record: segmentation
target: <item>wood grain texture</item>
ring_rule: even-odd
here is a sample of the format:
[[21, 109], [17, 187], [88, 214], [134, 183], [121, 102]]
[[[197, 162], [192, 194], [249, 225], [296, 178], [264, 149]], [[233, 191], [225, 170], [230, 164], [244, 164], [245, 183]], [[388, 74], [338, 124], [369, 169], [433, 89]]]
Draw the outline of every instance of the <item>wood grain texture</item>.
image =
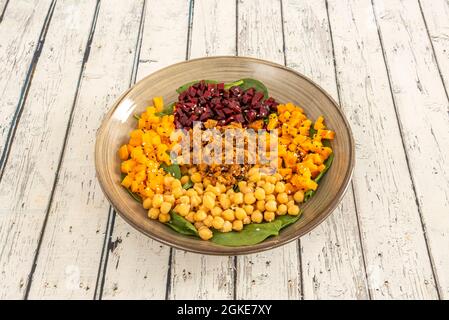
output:
[[[236, 299], [299, 299], [301, 295], [301, 286], [298, 242], [294, 241], [279, 248], [256, 254], [237, 257]], [[260, 1], [238, 0], [238, 55], [255, 57], [270, 60], [280, 64], [284, 64], [281, 11], [280, 1]]]
[[435, 55], [439, 68], [440, 72], [445, 84], [446, 92], [447, 93], [449, 86], [449, 2], [446, 0], [418, 0], [418, 2], [427, 26], [427, 30], [431, 39]]
[[342, 106], [350, 120], [357, 144], [357, 162], [353, 179], [361, 230], [362, 242], [365, 252], [369, 287], [373, 298], [381, 299], [394, 298], [438, 298], [418, 211], [393, 103], [372, 7], [370, 1], [346, 1], [329, 1], [329, 13], [334, 43], [335, 55]]
[[93, 161], [95, 136], [98, 125], [109, 105], [129, 86], [135, 54], [143, 1], [138, 0], [129, 2], [111, 1], [106, 5], [100, 5], [97, 22], [88, 60], [83, 74], [64, 154], [44, 234], [30, 291], [29, 298], [53, 298], [58, 297], [88, 299], [93, 297], [105, 233], [109, 204], [102, 193], [95, 177], [95, 170]]
[[[166, 286], [169, 270], [170, 248], [144, 236], [127, 223], [118, 215], [115, 222], [111, 239], [114, 244], [115, 249], [110, 252], [108, 257], [102, 299], [122, 299], [129, 298], [152, 299], [164, 299], [166, 295]], [[163, 67], [179, 61], [185, 60], [186, 55], [189, 14], [189, 1], [185, 0], [155, 0], [147, 2], [144, 19], [144, 25], [137, 76], [137, 80]]]
[[4, 155], [10, 130], [14, 123], [16, 111], [20, 105], [22, 97], [30, 75], [37, 58], [36, 52], [39, 47], [40, 36], [52, 2], [51, 0], [44, 0], [31, 2], [24, 0], [10, 1], [7, 12], [0, 25], [0, 88], [1, 98], [0, 129], [0, 169], [3, 167]]
[[[362, 251], [352, 188], [349, 188], [345, 197], [337, 209], [318, 227], [300, 240], [302, 269], [303, 291], [304, 299], [369, 299]], [[325, 1], [283, 0], [286, 65], [308, 76], [320, 85], [338, 101], [338, 97], [333, 59], [332, 44], [328, 21]], [[308, 106], [303, 106], [306, 111]]]
[[386, 60], [390, 77], [394, 101], [396, 106], [407, 155], [428, 242], [429, 250], [435, 271], [442, 298], [449, 299], [449, 220], [447, 216], [449, 205], [449, 130], [449, 103], [442, 80], [439, 75], [439, 71], [418, 2], [411, 0], [393, 0], [386, 2], [374, 1], [374, 5]]
[[96, 4], [89, 1], [75, 1], [70, 0], [56, 6], [40, 59], [37, 64], [27, 98], [24, 104], [21, 120], [17, 127], [15, 137], [0, 185], [1, 253], [0, 291], [0, 297], [21, 297], [26, 287], [27, 277], [31, 271], [41, 231], [45, 218], [58, 165], [59, 158], [70, 113], [75, 96], [84, 53], [89, 33], [90, 24], [85, 22], [84, 17], [92, 18]]
[[[190, 253], [174, 249], [173, 254], [169, 298], [174, 299], [228, 299], [233, 298], [234, 290], [234, 257], [217, 257]], [[196, 0], [194, 4], [192, 28], [190, 44], [190, 58], [198, 58], [203, 56], [220, 55], [236, 55], [236, 6], [234, 1], [220, 0], [216, 1], [202, 0]]]

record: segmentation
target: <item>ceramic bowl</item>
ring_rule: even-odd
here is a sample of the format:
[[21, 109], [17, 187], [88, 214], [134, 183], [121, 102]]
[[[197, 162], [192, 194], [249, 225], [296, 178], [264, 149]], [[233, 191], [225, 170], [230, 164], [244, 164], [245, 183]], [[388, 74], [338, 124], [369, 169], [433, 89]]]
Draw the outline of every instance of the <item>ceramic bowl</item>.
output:
[[[337, 104], [323, 89], [306, 77], [286, 67], [258, 59], [242, 57], [210, 57], [192, 60], [175, 64], [160, 70], [142, 79], [122, 95], [114, 104], [104, 119], [98, 131], [95, 150], [95, 161], [97, 177], [106, 196], [119, 215], [135, 228], [151, 238], [173, 247], [193, 252], [214, 255], [234, 255], [254, 253], [280, 246], [296, 239], [309, 232], [324, 220], [337, 206], [349, 185], [354, 165], [354, 143], [348, 122]], [[302, 107], [310, 119], [314, 119], [323, 114], [327, 127], [336, 132], [336, 138], [331, 142], [335, 157], [332, 166], [321, 181], [317, 192], [306, 204], [302, 205], [303, 215], [297, 222], [281, 231], [279, 236], [271, 237], [256, 245], [237, 247], [227, 247], [179, 234], [157, 221], [150, 220], [140, 203], [136, 202], [120, 184], [120, 160], [117, 155], [118, 148], [128, 140], [129, 132], [137, 126], [133, 115], [142, 113], [155, 96], [163, 96], [166, 104], [175, 101], [177, 97], [176, 88], [188, 82], [203, 79], [211, 79], [227, 82], [243, 78], [254, 78], [263, 82], [268, 89], [270, 95], [281, 103], [291, 102]]]

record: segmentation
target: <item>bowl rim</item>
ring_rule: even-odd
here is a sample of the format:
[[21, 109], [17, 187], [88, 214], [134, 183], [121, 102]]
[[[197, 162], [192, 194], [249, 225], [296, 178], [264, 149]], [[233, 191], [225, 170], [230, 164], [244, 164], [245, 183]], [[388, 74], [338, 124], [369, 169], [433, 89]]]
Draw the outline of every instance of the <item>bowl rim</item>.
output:
[[[101, 124], [96, 133], [94, 157], [96, 177], [103, 192], [109, 203], [118, 214], [129, 224], [137, 230], [152, 239], [159, 242], [174, 248], [200, 254], [220, 256], [230, 256], [251, 254], [273, 249], [287, 244], [298, 239], [313, 230], [327, 218], [336, 208], [341, 201], [350, 185], [354, 170], [355, 164], [355, 143], [352, 131], [349, 122], [340, 106], [332, 96], [318, 84], [306, 76], [290, 68], [280, 64], [258, 58], [243, 56], [236, 56], [220, 55], [214, 56], [202, 57], [183, 61], [169, 65], [147, 75], [131, 86], [117, 98], [106, 114], [102, 117]], [[212, 60], [227, 59], [245, 60], [249, 62], [264, 64], [276, 68], [292, 73], [314, 86], [330, 100], [337, 110], [342, 119], [349, 136], [350, 153], [349, 158], [349, 166], [344, 178], [341, 186], [338, 190], [337, 194], [332, 200], [321, 212], [317, 217], [312, 220], [296, 233], [279, 241], [268, 243], [264, 241], [255, 245], [241, 246], [237, 247], [219, 246], [225, 249], [225, 252], [213, 248], [207, 249], [198, 249], [193, 246], [183, 244], [182, 241], [176, 243], [166, 240], [134, 223], [128, 216], [117, 208], [109, 194], [99, 170], [100, 146], [98, 138], [107, 125], [107, 121], [112, 115], [123, 100], [135, 87], [148, 78], [175, 66], [197, 61]]]

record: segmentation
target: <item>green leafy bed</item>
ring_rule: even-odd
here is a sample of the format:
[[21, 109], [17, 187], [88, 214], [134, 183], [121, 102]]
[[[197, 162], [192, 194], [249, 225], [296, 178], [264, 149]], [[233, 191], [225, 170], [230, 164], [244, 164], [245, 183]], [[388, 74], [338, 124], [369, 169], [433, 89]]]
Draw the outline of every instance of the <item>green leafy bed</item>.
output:
[[[299, 220], [301, 214], [295, 216], [285, 215], [276, 217], [275, 221], [263, 223], [245, 225], [242, 231], [233, 231], [225, 233], [215, 230], [213, 236], [210, 241], [219, 245], [234, 247], [252, 245], [259, 243], [272, 236], [277, 236], [281, 230]], [[175, 212], [171, 211], [171, 220], [165, 224], [175, 231], [186, 236], [199, 237], [198, 232], [193, 224]], [[254, 79], [247, 78], [224, 84], [226, 90], [234, 86], [239, 86], [244, 90], [248, 89], [252, 87], [259, 91], [264, 93], [264, 98], [268, 99], [268, 91], [265, 85], [261, 82]], [[181, 171], [178, 164], [166, 165], [164, 162], [160, 167], [177, 179], [181, 179]], [[325, 169], [314, 179], [318, 183], [328, 170], [332, 163], [334, 155], [333, 152], [325, 162]], [[161, 112], [156, 114], [161, 116], [173, 114], [175, 103], [171, 103]], [[192, 81], [179, 87], [176, 91], [180, 94], [198, 81]], [[142, 199], [136, 194], [125, 188], [130, 195], [137, 201], [142, 203]], [[305, 193], [305, 201], [309, 200], [315, 193], [315, 191], [310, 190]], [[190, 181], [183, 185], [184, 190], [193, 187], [193, 183]], [[218, 81], [212, 80], [205, 80], [206, 83], [218, 83]], [[315, 135], [315, 131], [312, 127], [310, 130], [310, 136]], [[323, 144], [330, 147], [330, 144], [326, 139]]]

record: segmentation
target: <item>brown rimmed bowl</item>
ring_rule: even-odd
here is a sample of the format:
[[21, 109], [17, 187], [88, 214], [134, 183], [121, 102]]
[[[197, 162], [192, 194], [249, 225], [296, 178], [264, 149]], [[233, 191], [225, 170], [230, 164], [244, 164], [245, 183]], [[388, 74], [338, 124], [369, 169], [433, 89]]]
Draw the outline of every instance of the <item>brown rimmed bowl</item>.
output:
[[[348, 122], [335, 101], [323, 89], [306, 77], [286, 67], [267, 61], [244, 57], [208, 57], [181, 62], [162, 69], [142, 79], [122, 95], [115, 103], [105, 117], [97, 134], [95, 150], [95, 162], [97, 177], [106, 196], [119, 215], [138, 230], [153, 239], [176, 248], [198, 253], [217, 255], [236, 255], [254, 253], [280, 246], [296, 239], [309, 232], [324, 220], [339, 204], [349, 184], [352, 175], [355, 159], [353, 138]], [[150, 220], [140, 203], [136, 202], [120, 184], [120, 160], [117, 155], [118, 148], [127, 141], [129, 133], [137, 125], [133, 115], [142, 113], [155, 96], [163, 96], [166, 104], [177, 99], [176, 88], [188, 82], [203, 79], [212, 79], [225, 82], [232, 81], [243, 78], [254, 78], [260, 80], [267, 86], [270, 95], [280, 103], [292, 102], [302, 107], [309, 118], [314, 119], [323, 114], [327, 126], [336, 132], [336, 138], [331, 142], [335, 157], [332, 166], [321, 181], [317, 192], [306, 204], [302, 205], [303, 215], [297, 222], [281, 231], [279, 236], [271, 237], [256, 245], [236, 247], [227, 247], [179, 234], [157, 221]]]

